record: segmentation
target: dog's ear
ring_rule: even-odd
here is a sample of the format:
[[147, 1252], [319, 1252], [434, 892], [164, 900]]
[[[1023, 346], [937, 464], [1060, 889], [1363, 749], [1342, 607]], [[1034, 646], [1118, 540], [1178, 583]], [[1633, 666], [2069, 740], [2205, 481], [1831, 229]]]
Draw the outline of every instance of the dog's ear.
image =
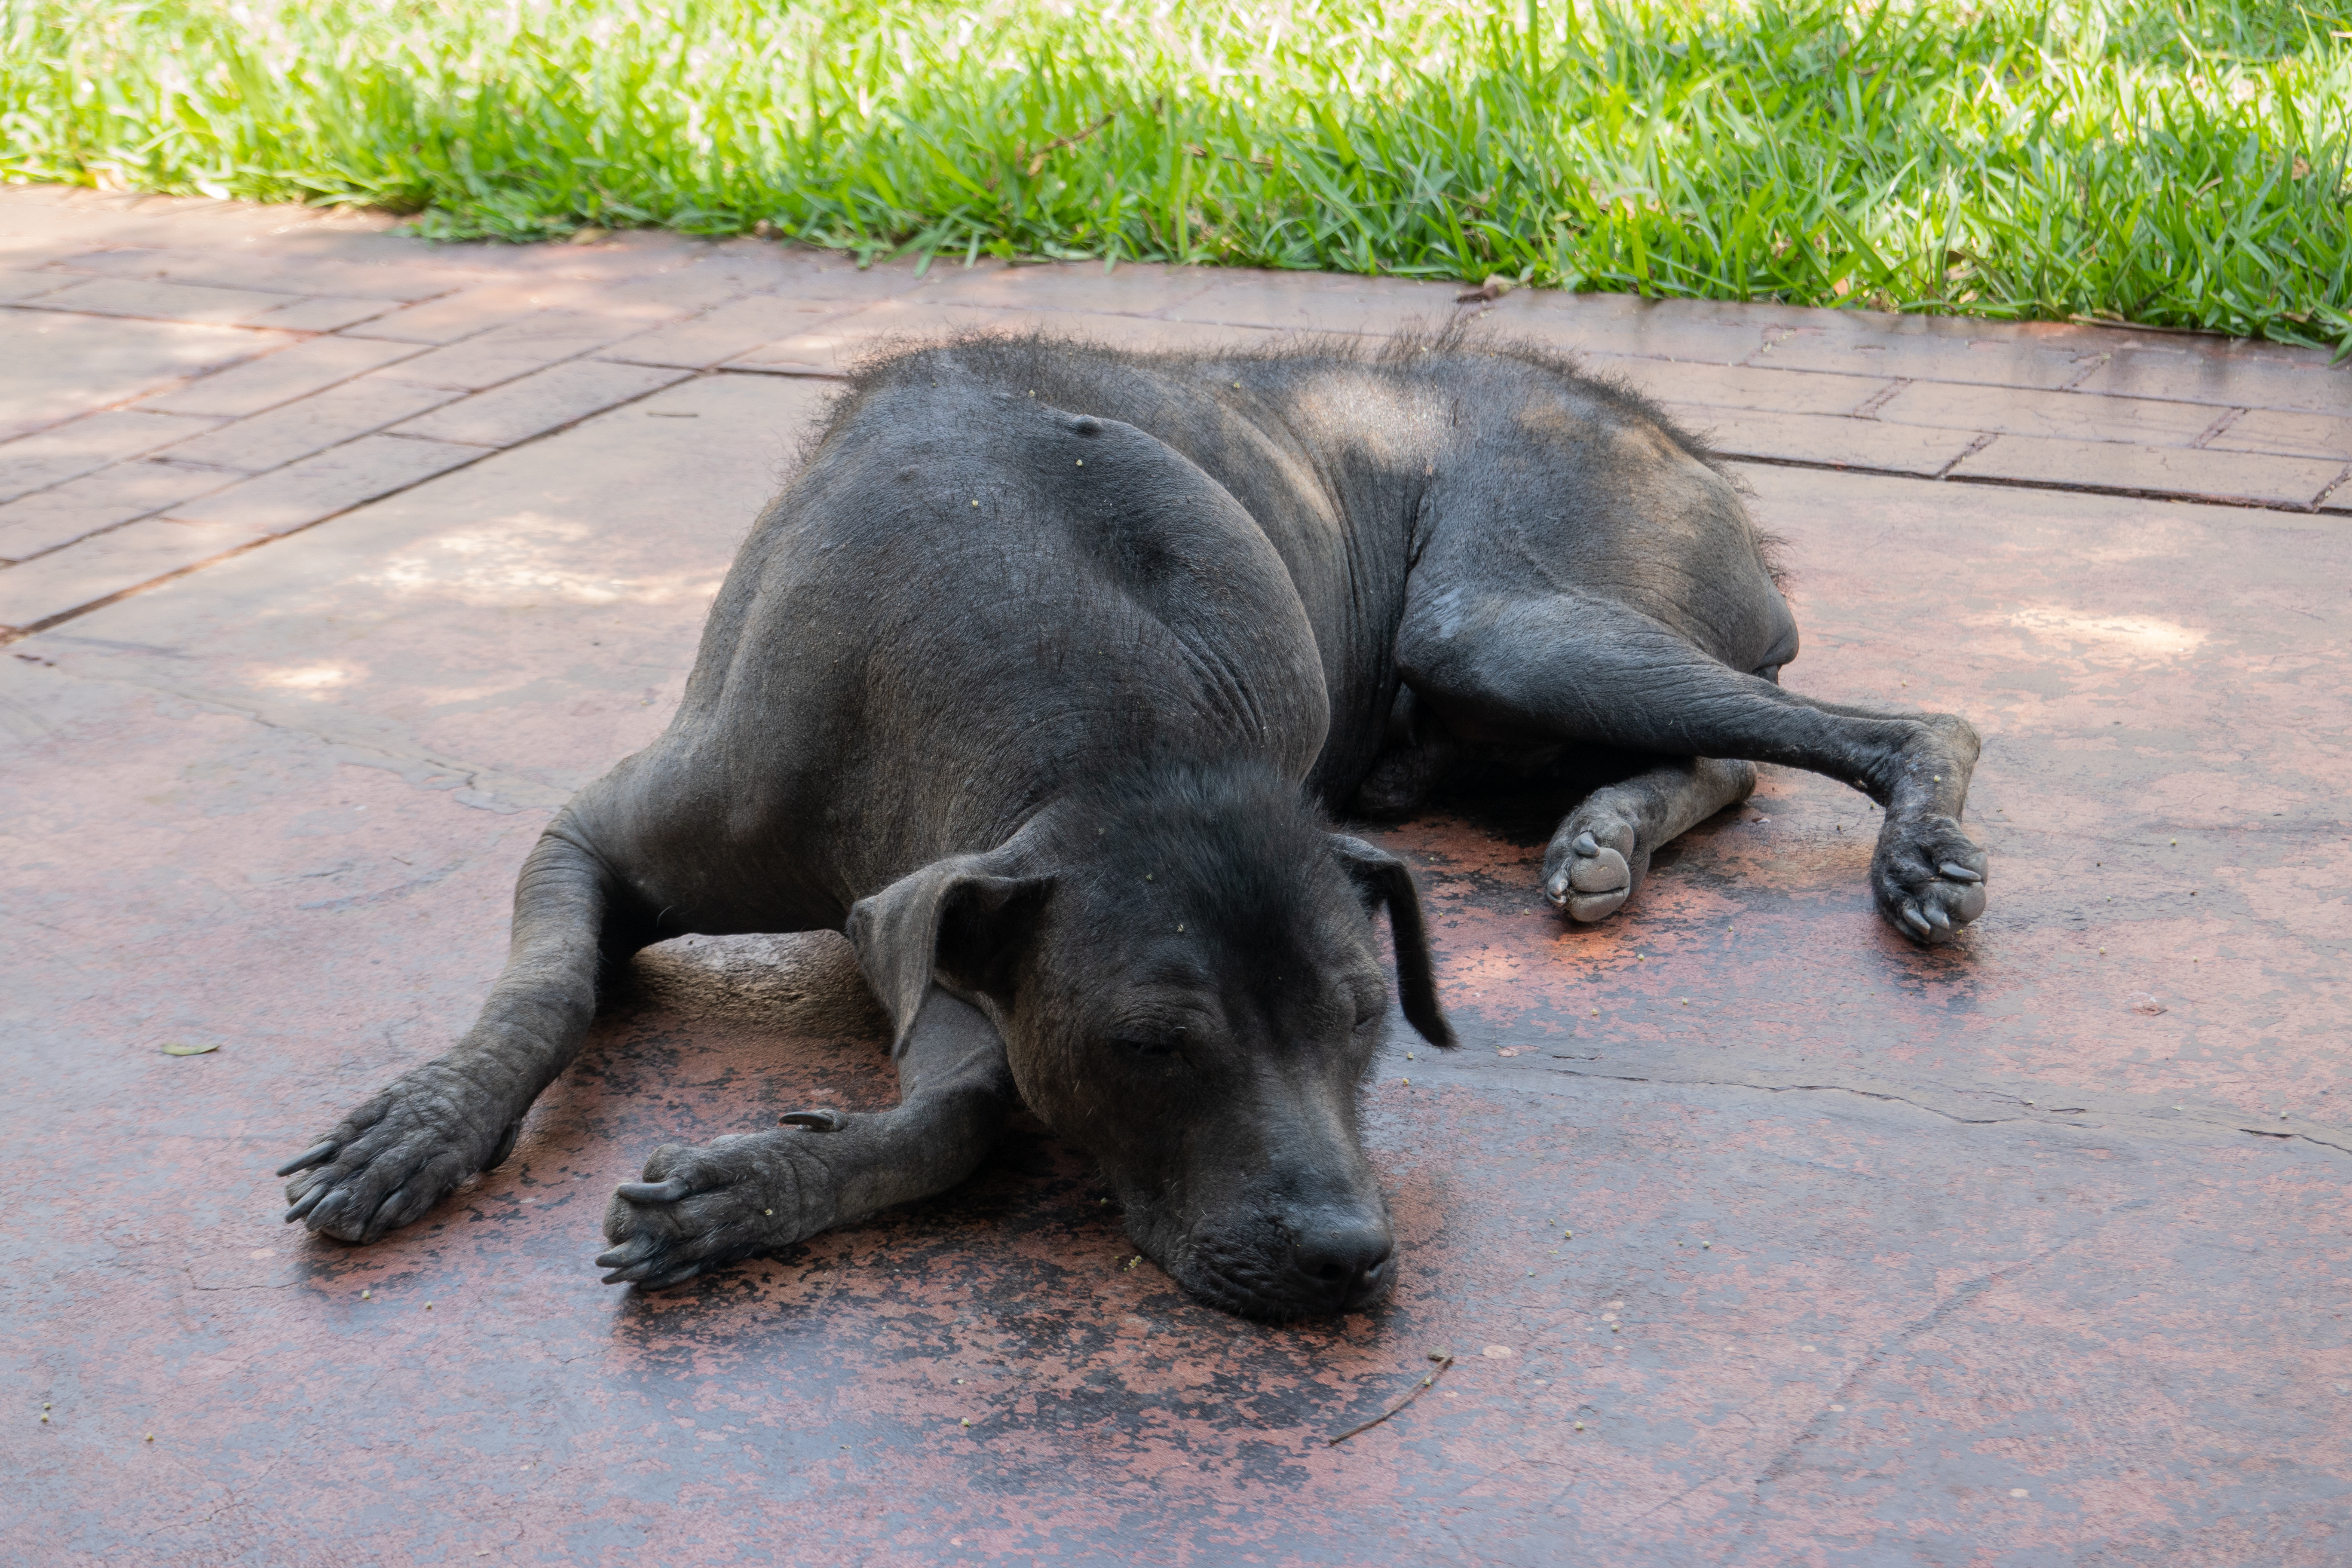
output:
[[921, 868], [853, 906], [845, 928], [866, 981], [893, 1020], [893, 1057], [903, 1047], [935, 978], [959, 988], [1009, 1000], [1014, 963], [1033, 933], [1053, 879], [1031, 865], [1016, 842], [985, 854], [950, 857]]
[[1400, 858], [1362, 839], [1334, 833], [1330, 838], [1337, 859], [1354, 883], [1368, 910], [1386, 906], [1393, 936], [1401, 1004], [1406, 1018], [1427, 1041], [1442, 1048], [1454, 1048], [1458, 1043], [1439, 1002], [1417, 889], [1409, 868]]

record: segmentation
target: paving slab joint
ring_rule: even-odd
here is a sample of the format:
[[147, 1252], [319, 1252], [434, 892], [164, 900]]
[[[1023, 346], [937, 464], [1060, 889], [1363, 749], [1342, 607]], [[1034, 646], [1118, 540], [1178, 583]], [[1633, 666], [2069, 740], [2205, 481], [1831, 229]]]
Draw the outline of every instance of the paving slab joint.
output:
[[2225, 409], [2208, 427], [2189, 443], [2191, 449], [2202, 449], [2226, 433], [2250, 411], [2246, 406]]
[[697, 376], [730, 375], [825, 381], [846, 383], [850, 378], [845, 373], [822, 371], [808, 367], [726, 363], [694, 372]]
[[1877, 410], [1913, 384], [1915, 378], [1903, 377], [1895, 379], [1851, 411], [1849, 417], [1867, 419], [1875, 419]]
[[2352, 503], [2352, 465], [2347, 465], [2343, 473], [2315, 498], [2311, 510], [2315, 511], [2326, 510], [2344, 510], [2345, 506]]
[[2113, 360], [2113, 351], [2098, 351], [2078, 356], [2078, 369], [2059, 385], [2058, 390], [2070, 392], [2079, 390], [2084, 384]]
[[2312, 502], [2272, 500], [2250, 497], [2148, 489], [2137, 487], [1970, 474], [1948, 473], [1938, 482], [2103, 496], [2179, 504], [2213, 506], [2247, 510], [2263, 510], [2305, 515], [2316, 514], [2334, 487]]
[[1939, 469], [1933, 478], [1939, 481], [1948, 479], [1958, 465], [1990, 447], [2000, 438], [1995, 434], [1983, 434], [1979, 436], [1962, 451], [1954, 457]]

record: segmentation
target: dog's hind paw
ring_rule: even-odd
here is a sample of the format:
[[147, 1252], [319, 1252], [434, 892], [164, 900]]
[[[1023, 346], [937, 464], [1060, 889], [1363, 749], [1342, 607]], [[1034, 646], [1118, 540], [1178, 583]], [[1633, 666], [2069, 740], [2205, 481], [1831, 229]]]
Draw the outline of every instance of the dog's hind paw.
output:
[[301, 1222], [314, 1231], [350, 1242], [368, 1242], [423, 1216], [471, 1174], [498, 1165], [511, 1152], [521, 1123], [480, 1106], [480, 1089], [462, 1075], [434, 1062], [411, 1071], [355, 1109], [319, 1142], [277, 1171], [289, 1180], [287, 1223]]
[[1986, 853], [1966, 837], [1954, 818], [1938, 816], [1886, 821], [1874, 857], [1871, 880], [1883, 915], [1907, 938], [1924, 944], [1939, 944], [1953, 940], [1960, 929], [1983, 914], [1987, 904], [1985, 879], [1988, 864]]
[[835, 1179], [828, 1166], [807, 1147], [813, 1137], [824, 1137], [851, 1120], [838, 1111], [793, 1112], [785, 1121], [811, 1131], [727, 1136], [700, 1146], [667, 1145], [656, 1151], [644, 1168], [644, 1180], [617, 1186], [607, 1210], [603, 1231], [613, 1246], [596, 1258], [606, 1284], [628, 1283], [647, 1290], [666, 1288], [736, 1261], [777, 1250], [831, 1227], [838, 1215]]
[[1638, 882], [1635, 857], [1645, 869], [1648, 858], [1638, 844], [1633, 825], [1612, 816], [1590, 822], [1581, 810], [1566, 822], [1553, 838], [1545, 857], [1544, 889], [1550, 901], [1571, 920], [1584, 923], [1596, 922], [1615, 912], [1629, 900]]

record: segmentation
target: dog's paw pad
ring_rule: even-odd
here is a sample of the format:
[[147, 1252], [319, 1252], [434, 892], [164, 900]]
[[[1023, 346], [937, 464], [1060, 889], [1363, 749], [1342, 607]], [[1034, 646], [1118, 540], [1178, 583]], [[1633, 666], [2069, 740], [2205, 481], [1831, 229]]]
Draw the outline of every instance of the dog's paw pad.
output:
[[[1605, 842], [1588, 827], [1571, 833], [1564, 827], [1547, 858], [1545, 893], [1553, 904], [1574, 921], [1586, 924], [1601, 921], [1622, 907], [1633, 890], [1635, 877], [1626, 855], [1615, 843]], [[1611, 834], [1611, 838], [1631, 838], [1631, 831]]]

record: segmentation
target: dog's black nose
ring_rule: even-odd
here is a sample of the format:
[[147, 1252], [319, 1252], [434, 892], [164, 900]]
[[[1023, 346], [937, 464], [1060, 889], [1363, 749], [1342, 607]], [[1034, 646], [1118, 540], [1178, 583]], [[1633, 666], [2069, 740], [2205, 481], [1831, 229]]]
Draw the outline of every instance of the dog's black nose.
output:
[[1393, 1270], [1393, 1242], [1387, 1226], [1368, 1221], [1308, 1227], [1298, 1234], [1293, 1261], [1296, 1271], [1306, 1279], [1309, 1290], [1329, 1301], [1334, 1310], [1344, 1312], [1373, 1300], [1387, 1290]]

